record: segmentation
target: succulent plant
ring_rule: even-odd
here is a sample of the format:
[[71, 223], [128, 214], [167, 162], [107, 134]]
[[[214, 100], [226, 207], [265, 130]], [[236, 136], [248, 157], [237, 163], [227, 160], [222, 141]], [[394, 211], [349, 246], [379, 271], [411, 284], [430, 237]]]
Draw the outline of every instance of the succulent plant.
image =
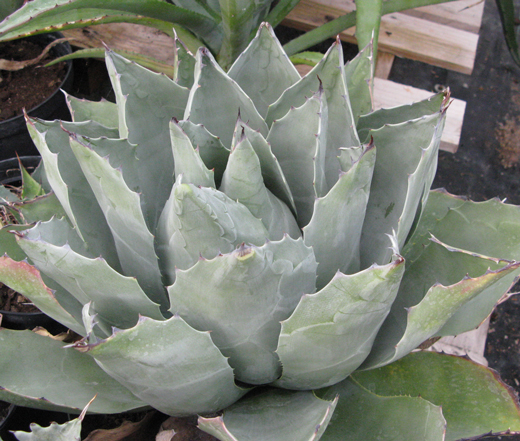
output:
[[107, 50], [106, 59], [117, 103], [86, 101], [67, 96], [74, 122], [27, 120], [29, 130], [42, 156], [44, 169], [25, 179], [22, 201], [3, 191], [4, 203], [22, 223], [0, 229], [0, 280], [31, 299], [39, 308], [83, 337], [70, 344], [34, 331], [0, 331], [0, 399], [28, 406], [79, 411], [95, 396], [90, 412], [118, 412], [150, 406], [170, 415], [200, 415], [199, 427], [222, 440], [267, 439], [271, 440], [364, 439], [415, 439], [419, 432], [429, 441], [474, 436], [491, 431], [520, 430], [520, 417], [515, 399], [492, 372], [465, 359], [429, 352], [409, 353], [431, 339], [476, 328], [508, 290], [520, 270], [520, 208], [494, 200], [478, 204], [440, 191], [430, 192], [449, 95], [444, 94], [407, 106], [371, 112], [371, 46], [346, 65], [338, 40], [309, 74], [301, 79], [269, 27], [265, 24], [226, 74], [206, 48], [199, 49], [195, 56], [177, 44], [178, 66], [172, 81]]

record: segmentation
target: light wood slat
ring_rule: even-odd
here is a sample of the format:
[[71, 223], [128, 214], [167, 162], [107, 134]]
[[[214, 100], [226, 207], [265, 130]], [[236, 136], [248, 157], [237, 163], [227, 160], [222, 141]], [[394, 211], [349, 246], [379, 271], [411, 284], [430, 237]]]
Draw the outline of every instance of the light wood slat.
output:
[[73, 29], [62, 31], [65, 37], [76, 39], [70, 44], [82, 48], [88, 48], [103, 47], [103, 43], [113, 50], [122, 50], [142, 54], [172, 65], [174, 61], [174, 44], [172, 38], [160, 31], [146, 26], [126, 23], [113, 23], [111, 24], [104, 24], [86, 27], [81, 29]]
[[484, 8], [484, 0], [460, 0], [403, 11], [402, 13], [425, 19], [456, 28], [478, 34], [480, 29]]
[[[375, 78], [374, 85], [374, 109], [394, 107], [423, 100], [433, 95], [433, 93], [427, 91], [393, 82], [385, 79]], [[462, 127], [466, 105], [465, 101], [457, 99], [453, 99], [446, 113], [446, 121], [441, 140], [441, 149], [450, 152], [455, 153], [458, 148]]]
[[379, 78], [387, 79], [389, 77], [394, 60], [395, 56], [391, 54], [384, 52], [378, 52], [375, 72], [375, 76]]
[[[458, 29], [401, 13], [387, 14], [382, 19], [379, 40], [379, 50], [399, 56], [420, 61], [436, 66], [468, 74], [472, 72], [478, 40], [478, 34]], [[304, 30], [310, 30], [348, 12], [348, 1], [338, 0], [301, 0], [297, 7], [289, 14], [283, 24]], [[354, 27], [341, 33], [340, 38], [345, 41], [355, 42]]]

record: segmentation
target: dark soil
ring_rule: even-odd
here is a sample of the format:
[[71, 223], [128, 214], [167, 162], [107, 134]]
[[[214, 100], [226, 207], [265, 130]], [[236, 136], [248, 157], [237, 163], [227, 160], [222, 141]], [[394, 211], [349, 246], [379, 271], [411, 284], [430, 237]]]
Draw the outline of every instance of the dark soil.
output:
[[36, 312], [40, 312], [38, 308], [37, 308], [26, 298], [12, 289], [0, 283], [0, 311], [18, 312], [31, 313]]
[[[0, 71], [0, 121], [22, 114], [24, 108], [28, 110], [34, 108], [48, 97], [54, 93], [65, 77], [67, 64], [63, 63], [48, 67], [42, 67], [46, 62], [50, 61], [50, 57], [47, 56], [37, 64], [17, 71]], [[0, 59], [20, 61], [33, 59], [39, 56], [43, 49], [34, 43], [23, 39], [9, 42], [0, 43]]]

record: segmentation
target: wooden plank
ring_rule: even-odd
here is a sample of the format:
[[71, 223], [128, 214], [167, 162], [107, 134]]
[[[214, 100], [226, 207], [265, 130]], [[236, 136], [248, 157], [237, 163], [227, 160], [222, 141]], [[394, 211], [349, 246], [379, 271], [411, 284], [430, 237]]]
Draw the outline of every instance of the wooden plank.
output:
[[[393, 107], [423, 100], [433, 95], [433, 93], [423, 90], [393, 82], [385, 79], [375, 78], [374, 85], [374, 109]], [[457, 99], [453, 99], [446, 113], [446, 121], [441, 140], [441, 149], [450, 152], [455, 153], [458, 148], [466, 105], [464, 101]]]
[[484, 10], [484, 0], [459, 0], [450, 2], [427, 6], [419, 8], [403, 11], [402, 13], [453, 27], [459, 29], [468, 31], [477, 34], [479, 33], [481, 23]]
[[[472, 73], [478, 40], [478, 34], [428, 20], [401, 13], [387, 14], [382, 19], [379, 40], [379, 49], [388, 53], [452, 70], [468, 74]], [[283, 23], [286, 25], [307, 31], [314, 28], [351, 11], [353, 7], [353, 0], [301, 0], [297, 7], [291, 12]], [[342, 32], [339, 37], [345, 41], [355, 43], [355, 27]]]
[[375, 76], [379, 78], [388, 79], [390, 74], [393, 63], [395, 56], [391, 54], [384, 52], [378, 52], [375, 72]]
[[114, 50], [123, 50], [142, 54], [159, 60], [172, 65], [174, 61], [174, 48], [172, 38], [160, 31], [146, 26], [126, 23], [113, 23], [111, 24], [104, 24], [86, 27], [85, 28], [62, 31], [64, 36], [75, 39], [69, 43], [75, 46], [82, 48], [89, 48], [102, 47], [104, 43], [110, 48]]

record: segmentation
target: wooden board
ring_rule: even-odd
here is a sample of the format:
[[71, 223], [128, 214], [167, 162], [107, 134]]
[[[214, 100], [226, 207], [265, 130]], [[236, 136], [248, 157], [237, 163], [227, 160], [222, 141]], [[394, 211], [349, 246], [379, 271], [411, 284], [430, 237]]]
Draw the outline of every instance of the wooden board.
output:
[[[379, 50], [410, 59], [424, 62], [436, 66], [467, 74], [472, 73], [478, 40], [478, 35], [484, 4], [476, 0], [459, 0], [455, 2], [422, 8], [404, 13], [388, 14], [382, 18], [379, 39]], [[306, 31], [326, 23], [355, 9], [354, 0], [301, 0], [297, 7], [288, 15], [282, 24]], [[355, 43], [355, 28], [351, 28], [339, 34], [342, 40]]]

